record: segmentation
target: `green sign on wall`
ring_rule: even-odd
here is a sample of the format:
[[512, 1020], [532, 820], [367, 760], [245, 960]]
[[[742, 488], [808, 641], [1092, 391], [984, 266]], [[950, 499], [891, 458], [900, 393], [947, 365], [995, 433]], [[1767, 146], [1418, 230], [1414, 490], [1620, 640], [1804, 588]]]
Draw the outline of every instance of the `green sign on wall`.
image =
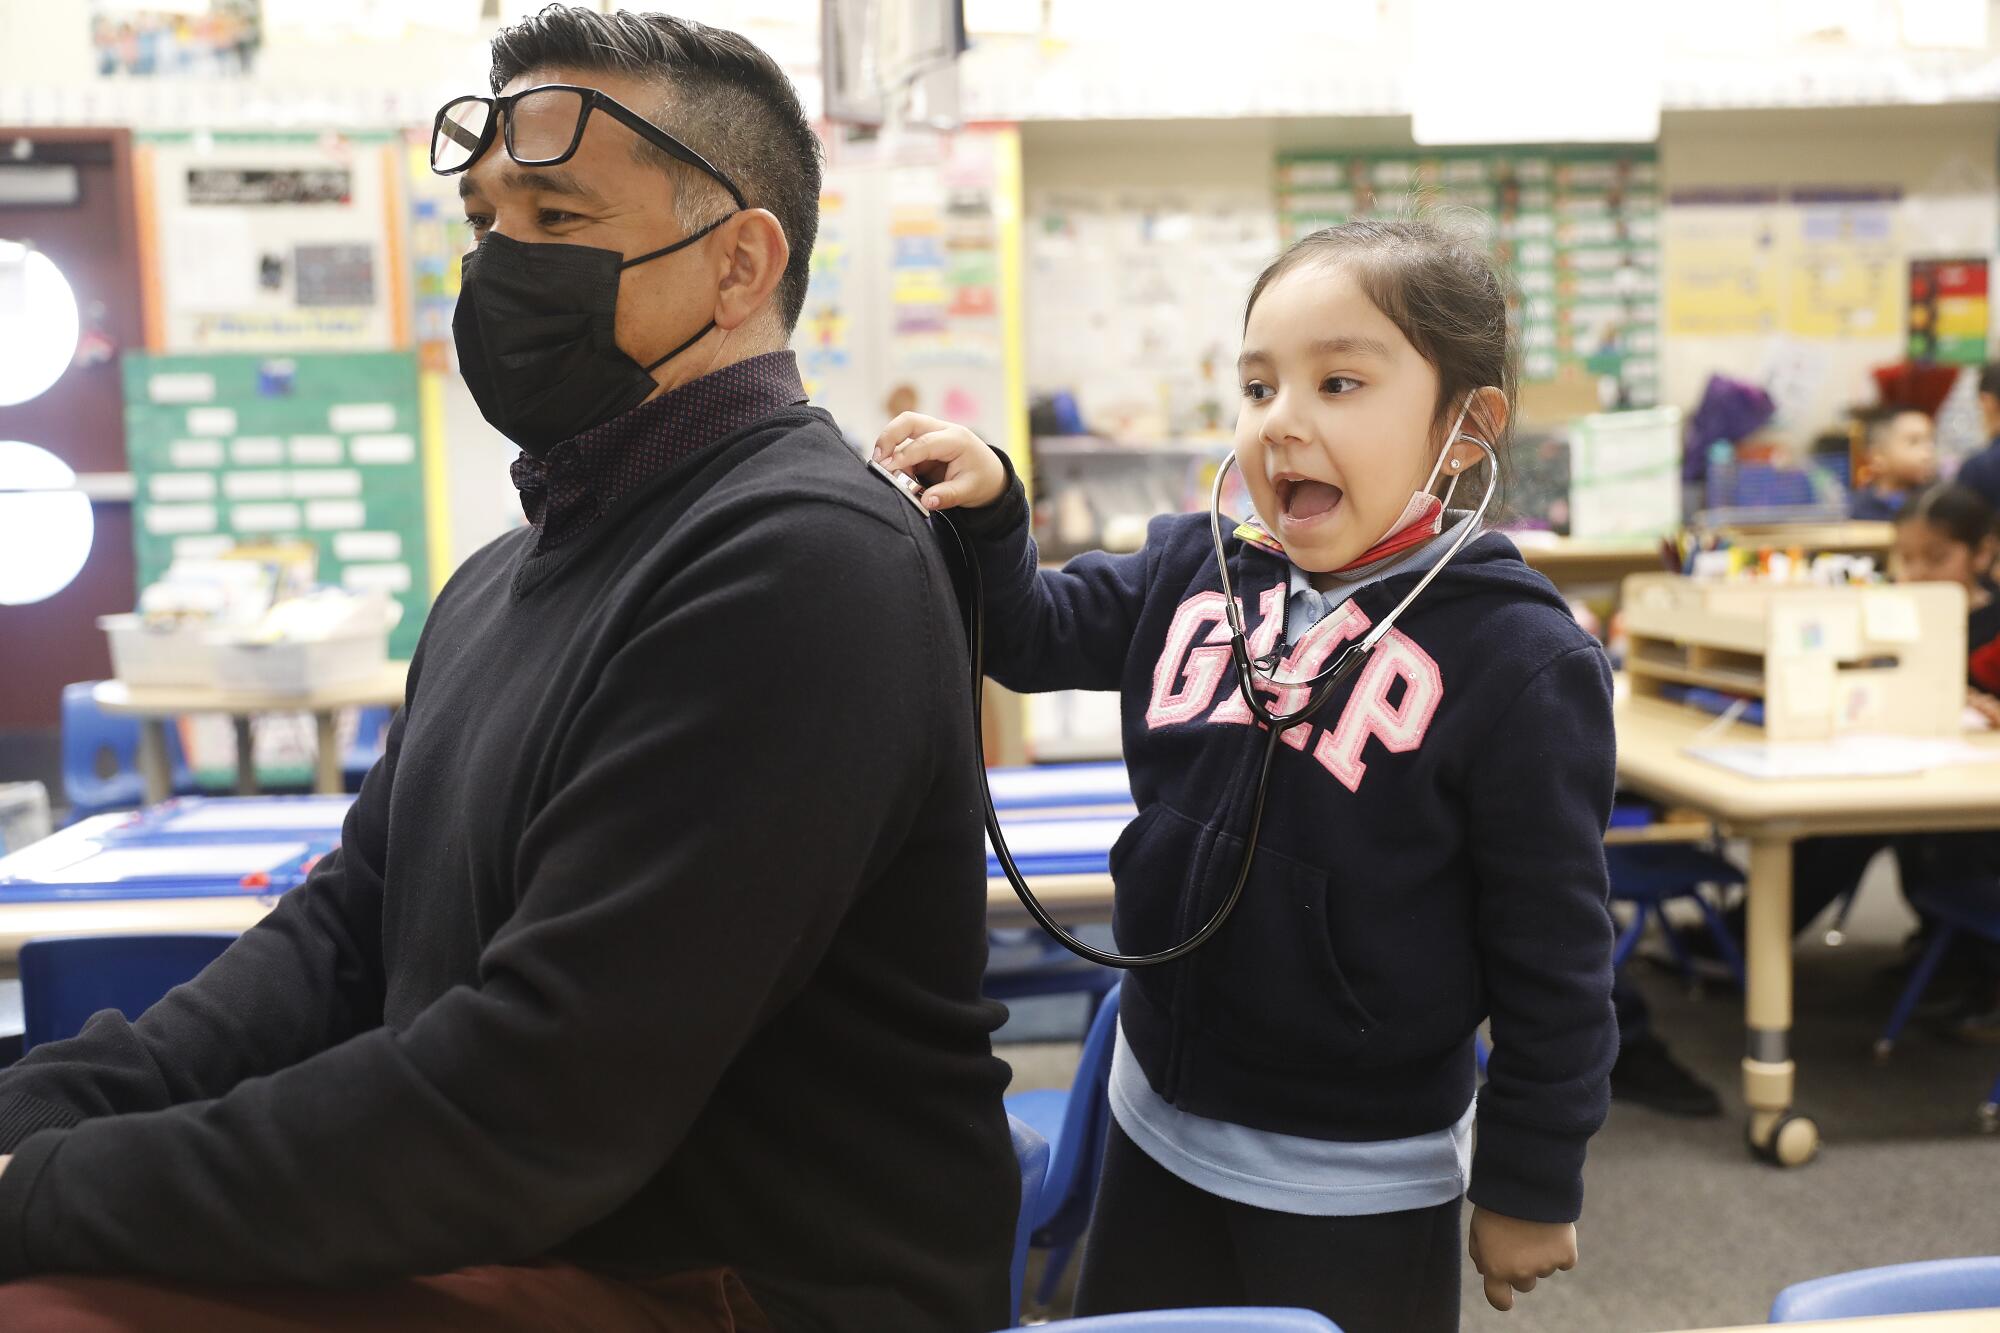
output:
[[411, 353], [363, 352], [265, 355], [127, 355], [124, 361], [127, 441], [135, 481], [134, 530], [140, 585], [156, 581], [176, 557], [216, 556], [237, 543], [302, 540], [317, 546], [319, 581], [355, 589], [380, 589], [400, 603], [404, 613], [390, 640], [391, 656], [406, 660], [412, 653], [430, 601], [417, 366]]
[[1277, 191], [1282, 230], [1287, 241], [1351, 218], [1397, 216], [1437, 205], [1471, 210], [1518, 289], [1518, 307], [1513, 311], [1525, 381], [1549, 381], [1574, 367], [1608, 387], [1605, 407], [1645, 407], [1657, 401], [1659, 373], [1659, 197], [1656, 152], [1651, 148], [1527, 148], [1417, 149], [1285, 154], [1277, 162]]

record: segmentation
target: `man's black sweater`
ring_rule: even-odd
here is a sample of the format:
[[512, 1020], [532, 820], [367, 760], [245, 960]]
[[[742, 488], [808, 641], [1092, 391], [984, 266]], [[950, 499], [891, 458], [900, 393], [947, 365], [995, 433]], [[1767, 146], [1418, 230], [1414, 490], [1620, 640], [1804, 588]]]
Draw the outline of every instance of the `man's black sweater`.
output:
[[920, 515], [857, 461], [823, 412], [794, 407], [711, 445], [618, 503], [585, 534], [542, 556], [518, 530], [469, 559], [437, 599], [412, 666], [408, 702], [344, 827], [341, 849], [206, 972], [134, 1023], [100, 1014], [76, 1040], [39, 1048], [0, 1082], [0, 1276], [52, 1270], [337, 1285], [549, 1256], [633, 1276], [731, 1265], [784, 1329], [976, 1330], [1005, 1324], [1017, 1178], [1000, 1100], [1007, 1073], [989, 1047], [999, 1010], [982, 999], [984, 879], [965, 653], [948, 574]]

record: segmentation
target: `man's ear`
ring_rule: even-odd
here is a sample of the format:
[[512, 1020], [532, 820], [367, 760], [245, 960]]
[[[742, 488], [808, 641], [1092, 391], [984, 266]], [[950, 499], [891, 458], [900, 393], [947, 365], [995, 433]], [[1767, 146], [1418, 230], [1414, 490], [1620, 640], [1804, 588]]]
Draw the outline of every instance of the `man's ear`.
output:
[[771, 304], [789, 262], [789, 244], [780, 221], [767, 209], [746, 209], [734, 215], [719, 227], [710, 241], [719, 277], [714, 319], [718, 327], [729, 332], [748, 323]]

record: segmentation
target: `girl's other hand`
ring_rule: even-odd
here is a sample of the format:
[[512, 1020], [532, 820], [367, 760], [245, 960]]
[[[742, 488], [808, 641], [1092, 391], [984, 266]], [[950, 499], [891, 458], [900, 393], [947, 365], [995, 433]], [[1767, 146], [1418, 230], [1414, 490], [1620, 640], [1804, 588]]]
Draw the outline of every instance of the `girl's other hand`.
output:
[[1475, 1206], [1470, 1229], [1469, 1255], [1484, 1280], [1485, 1295], [1494, 1309], [1511, 1311], [1515, 1294], [1533, 1291], [1539, 1279], [1574, 1268], [1579, 1258], [1575, 1225], [1530, 1222], [1503, 1216]]
[[912, 476], [924, 485], [923, 504], [932, 511], [964, 506], [977, 509], [997, 502], [1006, 492], [1008, 472], [994, 450], [967, 428], [911, 411], [895, 417], [878, 437], [873, 450], [873, 460], [892, 470]]

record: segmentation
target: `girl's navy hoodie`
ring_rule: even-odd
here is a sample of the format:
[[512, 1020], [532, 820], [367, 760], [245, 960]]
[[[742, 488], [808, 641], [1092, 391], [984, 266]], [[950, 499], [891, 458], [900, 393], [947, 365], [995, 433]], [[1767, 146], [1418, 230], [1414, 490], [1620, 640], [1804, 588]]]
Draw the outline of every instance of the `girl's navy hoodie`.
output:
[[[1473, 1031], [1490, 1014], [1494, 1049], [1479, 1102], [1471, 1200], [1515, 1219], [1567, 1223], [1580, 1215], [1585, 1144], [1604, 1119], [1617, 1038], [1610, 1000], [1612, 933], [1602, 841], [1615, 785], [1611, 674], [1603, 652], [1506, 538], [1489, 532], [1468, 543], [1315, 717], [1281, 737], [1251, 879], [1229, 923], [1188, 960], [1129, 972], [1122, 991], [1122, 1030], [1155, 1091], [1193, 1114], [1283, 1133], [1351, 1142], [1405, 1138], [1453, 1125], [1474, 1095]], [[1059, 571], [1040, 571], [1019, 480], [999, 503], [953, 515], [981, 566], [988, 606], [987, 671], [1004, 686], [1027, 692], [1072, 688], [1121, 691], [1123, 746], [1138, 815], [1111, 851], [1117, 945], [1126, 952], [1161, 950], [1187, 937], [1210, 915], [1237, 875], [1265, 734], [1238, 695], [1206, 514], [1158, 517], [1135, 555], [1084, 554]], [[1269, 538], [1245, 528], [1224, 541], [1255, 656], [1279, 643], [1291, 565]], [[1307, 676], [1384, 615], [1416, 581], [1415, 572], [1366, 587], [1298, 642], [1280, 675]]]

